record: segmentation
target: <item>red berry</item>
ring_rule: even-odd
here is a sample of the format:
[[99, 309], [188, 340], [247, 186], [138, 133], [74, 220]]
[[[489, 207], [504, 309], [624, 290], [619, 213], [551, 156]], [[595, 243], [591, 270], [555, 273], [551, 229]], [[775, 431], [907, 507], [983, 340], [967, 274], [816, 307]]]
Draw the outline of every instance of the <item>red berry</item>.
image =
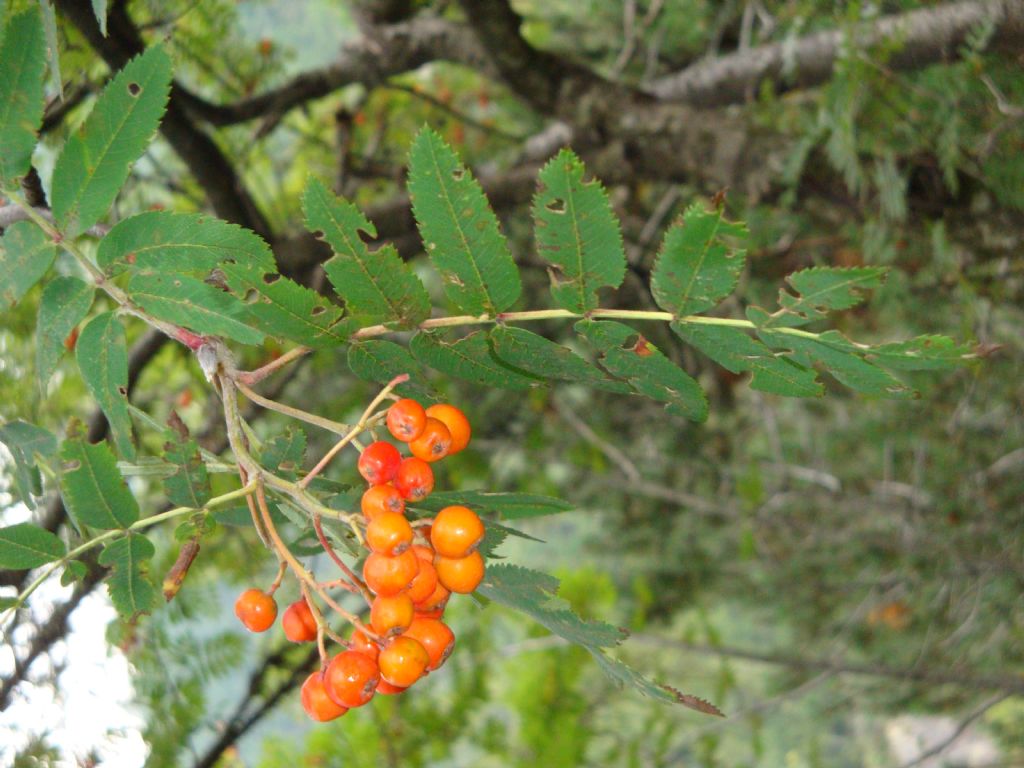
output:
[[295, 642], [309, 642], [315, 640], [317, 636], [317, 624], [310, 608], [305, 599], [301, 599], [288, 606], [282, 617], [282, 627], [288, 640]]
[[397, 474], [394, 480], [394, 486], [404, 499], [415, 502], [423, 500], [431, 493], [434, 487], [434, 474], [429, 464], [421, 458], [411, 457], [402, 460]]
[[235, 602], [235, 614], [250, 632], [263, 632], [273, 625], [277, 615], [277, 605], [272, 595], [255, 588], [251, 588], [243, 592]]
[[359, 473], [372, 485], [379, 485], [392, 481], [397, 473], [402, 458], [397, 448], [393, 445], [384, 441], [378, 441], [371, 444], [361, 453], [357, 465]]
[[310, 675], [302, 685], [300, 698], [303, 708], [310, 717], [319, 722], [324, 722], [332, 720], [343, 715], [348, 711], [347, 707], [339, 705], [330, 698], [326, 691], [322, 672], [316, 671]]
[[338, 654], [330, 663], [324, 673], [324, 687], [329, 697], [338, 705], [350, 708], [362, 706], [372, 698], [380, 678], [378, 663], [362, 653], [349, 650]]
[[426, 423], [426, 414], [422, 406], [414, 400], [406, 398], [395, 402], [387, 411], [386, 422], [390, 433], [397, 439], [403, 442], [408, 442], [417, 438], [422, 432]]

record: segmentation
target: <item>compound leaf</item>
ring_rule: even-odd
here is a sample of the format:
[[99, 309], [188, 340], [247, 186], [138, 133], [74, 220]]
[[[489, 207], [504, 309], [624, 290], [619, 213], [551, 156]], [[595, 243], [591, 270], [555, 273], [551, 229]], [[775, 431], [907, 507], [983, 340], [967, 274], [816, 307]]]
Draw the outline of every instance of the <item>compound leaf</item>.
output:
[[39, 10], [32, 9], [10, 17], [7, 21], [0, 40], [0, 186], [7, 186], [27, 173], [44, 113], [45, 99], [43, 83], [46, 66], [46, 41]]
[[0, 242], [0, 300], [0, 306], [7, 308], [11, 307], [25, 295], [48, 271], [56, 255], [56, 247], [34, 223], [27, 221], [18, 221], [7, 227]]
[[163, 480], [163, 488], [168, 501], [174, 506], [202, 508], [211, 497], [211, 489], [207, 469], [201, 457], [197, 443], [189, 434], [187, 427], [173, 411], [168, 423], [170, 428], [166, 434], [163, 458], [174, 468], [174, 472]]
[[424, 127], [417, 135], [410, 150], [408, 190], [412, 199], [414, 215], [427, 253], [441, 275], [446, 295], [463, 313], [495, 315], [507, 309], [518, 299], [521, 289], [519, 274], [505, 238], [500, 232], [497, 219], [477, 181], [441, 137], [429, 127]]
[[84, 381], [106, 417], [119, 452], [130, 461], [135, 455], [132, 432], [132, 425], [128, 407], [128, 360], [124, 328], [114, 313], [108, 312], [97, 316], [88, 322], [82, 331], [76, 345], [76, 359]]
[[416, 334], [410, 342], [409, 348], [415, 358], [425, 365], [451, 376], [479, 384], [513, 390], [526, 390], [542, 382], [506, 365], [493, 356], [485, 332], [480, 331], [451, 342], [445, 341], [437, 334], [422, 332]]
[[52, 533], [38, 526], [27, 523], [22, 523], [11, 526], [0, 528], [0, 568], [16, 570], [26, 570], [61, 559], [67, 553], [63, 542]]
[[630, 327], [614, 321], [596, 321], [582, 320], [575, 327], [599, 353], [599, 362], [613, 375], [628, 381], [635, 391], [647, 397], [665, 403], [668, 411], [693, 421], [702, 421], [707, 418], [708, 408], [706, 396], [695, 380], [673, 363], [643, 337]]
[[48, 283], [42, 292], [37, 319], [36, 352], [36, 372], [40, 387], [44, 390], [65, 351], [65, 340], [87, 314], [93, 303], [95, 286], [72, 276], [59, 276]]
[[161, 45], [155, 45], [129, 62], [104, 88], [83, 126], [69, 138], [55, 165], [52, 178], [52, 205], [55, 218], [66, 236], [74, 236], [88, 229], [106, 213], [127, 177], [131, 166], [147, 147], [158, 127], [168, 99], [172, 73], [171, 60]]
[[538, 174], [539, 189], [533, 200], [533, 215], [539, 255], [555, 265], [550, 270], [552, 296], [560, 307], [575, 313], [584, 313], [598, 307], [598, 290], [603, 287], [618, 287], [624, 278], [626, 262], [619, 222], [612, 209], [604, 188], [596, 179], [584, 183], [584, 165], [572, 151], [565, 149], [550, 160]]
[[290, 480], [294, 479], [303, 466], [307, 443], [306, 433], [300, 428], [288, 428], [285, 433], [274, 437], [265, 444], [260, 455], [261, 464], [269, 471]]
[[779, 298], [780, 310], [762, 319], [757, 311], [747, 313], [756, 324], [768, 327], [797, 327], [821, 318], [829, 311], [849, 309], [864, 301], [866, 291], [879, 287], [884, 281], [888, 269], [884, 267], [859, 267], [849, 268], [815, 267], [795, 272], [787, 277], [787, 282], [799, 295], [794, 295], [784, 290], [780, 290]]
[[568, 348], [524, 329], [498, 325], [490, 333], [490, 341], [494, 355], [507, 364], [541, 378], [584, 383], [598, 388], [620, 393], [630, 393], [631, 389], [626, 383], [612, 380], [601, 371]]
[[662, 246], [652, 271], [651, 280], [652, 293], [659, 306], [679, 317], [711, 309], [733, 292], [745, 262], [745, 251], [730, 241], [746, 239], [746, 230], [743, 225], [725, 220], [721, 208], [709, 211], [696, 202], [686, 210], [681, 219], [666, 232]]
[[107, 581], [108, 589], [112, 603], [123, 619], [134, 619], [138, 614], [151, 612], [157, 606], [157, 591], [148, 578], [149, 562], [155, 554], [155, 549], [151, 541], [144, 536], [136, 534], [117, 539], [105, 546], [99, 556], [99, 564], [113, 570]]
[[62, 463], [61, 488], [65, 505], [79, 529], [85, 526], [104, 529], [124, 529], [139, 520], [139, 508], [137, 502], [118, 471], [115, 456], [105, 442], [90, 444], [79, 436], [65, 441], [61, 447], [60, 456]]
[[956, 344], [952, 339], [939, 335], [924, 335], [904, 341], [884, 344], [872, 347], [866, 354], [866, 358], [870, 361], [894, 370], [920, 371], [925, 370], [948, 370], [965, 363], [970, 359], [970, 351], [968, 347]]
[[385, 384], [400, 374], [408, 374], [411, 380], [396, 387], [397, 394], [408, 397], [436, 400], [436, 395], [427, 387], [424, 369], [406, 348], [393, 342], [382, 340], [367, 340], [351, 344], [348, 353], [348, 364], [354, 375], [366, 381]]
[[430, 315], [430, 299], [421, 281], [402, 260], [393, 246], [388, 244], [372, 252], [360, 237], [360, 232], [376, 238], [376, 228], [353, 204], [334, 195], [318, 179], [310, 179], [302, 200], [307, 228], [330, 245], [335, 255], [324, 264], [324, 270], [339, 296], [344, 299], [347, 313], [358, 318], [362, 324], [388, 323], [400, 328], [413, 327]]
[[416, 502], [416, 506], [432, 512], [437, 512], [449, 505], [463, 505], [481, 512], [495, 514], [504, 520], [510, 520], [537, 517], [569, 511], [574, 508], [571, 504], [558, 498], [534, 494], [518, 493], [490, 492], [472, 490], [435, 492], [423, 500]]

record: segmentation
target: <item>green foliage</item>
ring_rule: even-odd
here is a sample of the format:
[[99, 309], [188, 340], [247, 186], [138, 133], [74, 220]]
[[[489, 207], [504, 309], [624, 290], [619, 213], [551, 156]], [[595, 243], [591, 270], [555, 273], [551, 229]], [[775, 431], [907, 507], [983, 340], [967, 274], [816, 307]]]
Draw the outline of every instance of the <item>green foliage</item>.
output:
[[358, 341], [350, 345], [347, 360], [349, 367], [356, 376], [366, 381], [384, 384], [402, 374], [408, 374], [411, 380], [396, 387], [396, 392], [403, 396], [424, 398], [432, 401], [437, 398], [425, 384], [425, 370], [407, 349], [391, 341], [377, 340]]
[[42, 483], [36, 457], [46, 458], [56, 453], [57, 447], [57, 440], [49, 431], [19, 419], [0, 425], [0, 442], [5, 445], [13, 457], [15, 468], [14, 476], [16, 497], [31, 509], [35, 507], [34, 497], [42, 494]]
[[65, 505], [80, 531], [86, 526], [103, 529], [125, 529], [139, 520], [139, 506], [118, 470], [115, 456], [106, 443], [88, 444], [81, 436], [64, 441], [60, 449], [61, 469], [61, 490]]
[[84, 381], [106, 417], [119, 452], [129, 460], [135, 457], [131, 420], [128, 408], [128, 361], [124, 328], [114, 313], [108, 312], [96, 316], [83, 328], [75, 348], [78, 366]]
[[416, 220], [428, 255], [441, 274], [446, 295], [459, 310], [471, 315], [494, 315], [507, 309], [518, 299], [521, 289], [519, 275], [505, 239], [499, 230], [497, 219], [478, 183], [447, 144], [432, 129], [424, 128], [417, 135], [410, 150], [408, 187]]
[[107, 0], [91, 0], [92, 9], [100, 28], [101, 34], [106, 37], [107, 34], [107, 21], [108, 5]]
[[56, 248], [36, 225], [27, 221], [20, 221], [7, 227], [0, 242], [0, 298], [4, 307], [9, 308], [21, 299], [45, 274], [52, 264], [56, 254]]
[[46, 65], [46, 42], [39, 10], [31, 9], [3, 20], [5, 25], [0, 33], [0, 187], [7, 187], [28, 171], [37, 133], [42, 121], [45, 102], [43, 88], [43, 81]]
[[477, 332], [451, 342], [446, 341], [437, 333], [420, 332], [413, 337], [409, 346], [414, 357], [421, 363], [448, 375], [482, 385], [512, 390], [525, 390], [537, 385], [542, 381], [503, 363], [492, 355], [486, 332]]
[[798, 292], [797, 297], [781, 289], [779, 296], [780, 310], [767, 318], [753, 314], [750, 318], [763, 327], [798, 327], [824, 317], [828, 311], [850, 309], [865, 300], [865, 291], [879, 287], [882, 283], [888, 270], [884, 267], [834, 268], [819, 267], [802, 270], [789, 276], [786, 281]]
[[190, 435], [187, 428], [177, 415], [173, 414], [169, 422], [169, 429], [166, 434], [167, 439], [164, 445], [163, 458], [174, 467], [174, 472], [163, 480], [164, 493], [171, 505], [201, 509], [211, 497], [211, 489], [207, 469], [201, 457], [197, 443]]
[[46, 387], [65, 351], [65, 340], [90, 311], [95, 295], [95, 286], [72, 276], [57, 276], [45, 286], [40, 300], [36, 326], [36, 373], [40, 388], [45, 393]]
[[82, 128], [69, 138], [54, 168], [52, 184], [52, 208], [57, 222], [67, 236], [74, 236], [87, 230], [105, 214], [127, 178], [131, 165], [144, 151], [156, 131], [167, 102], [172, 74], [171, 60], [159, 44], [129, 62], [104, 88]]
[[436, 513], [446, 506], [457, 504], [467, 506], [479, 513], [498, 515], [502, 520], [511, 520], [550, 515], [572, 510], [573, 506], [564, 500], [535, 494], [476, 491], [436, 491], [426, 498], [416, 503], [417, 507]]
[[494, 355], [507, 365], [515, 367], [541, 379], [584, 383], [599, 389], [626, 394], [631, 391], [628, 385], [612, 380], [594, 366], [568, 348], [527, 330], [499, 324], [489, 333], [489, 339]]
[[594, 180], [584, 182], [584, 165], [574, 153], [565, 149], [545, 165], [538, 177], [539, 187], [533, 201], [533, 213], [538, 253], [554, 265], [550, 271], [552, 296], [559, 306], [572, 312], [584, 313], [598, 307], [598, 290], [604, 287], [618, 288], [624, 278], [626, 262], [619, 225], [602, 185]]
[[0, 567], [18, 570], [30, 569], [59, 559], [65, 555], [65, 545], [58, 537], [46, 530], [28, 522], [0, 528]]
[[360, 232], [376, 238], [376, 229], [353, 204], [334, 196], [318, 179], [310, 179], [303, 196], [303, 207], [307, 227], [332, 247], [335, 255], [324, 264], [324, 270], [339, 296], [344, 300], [348, 314], [366, 325], [385, 323], [400, 328], [413, 327], [430, 315], [430, 299], [421, 282], [401, 259], [393, 246], [389, 244], [371, 252], [360, 236]]
[[151, 541], [143, 535], [132, 534], [116, 539], [104, 547], [99, 556], [100, 565], [111, 568], [112, 572], [107, 580], [108, 591], [115, 608], [124, 619], [134, 619], [138, 614], [151, 612], [157, 606], [157, 591], [148, 578], [149, 562], [155, 554], [155, 549]]

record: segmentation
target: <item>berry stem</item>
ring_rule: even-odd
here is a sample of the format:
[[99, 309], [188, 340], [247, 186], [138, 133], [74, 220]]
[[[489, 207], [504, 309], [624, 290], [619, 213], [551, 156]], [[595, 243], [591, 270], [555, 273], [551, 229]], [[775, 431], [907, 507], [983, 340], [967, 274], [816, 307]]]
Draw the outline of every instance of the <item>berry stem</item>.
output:
[[319, 541], [325, 551], [349, 580], [351, 586], [361, 594], [369, 605], [372, 601], [372, 596], [366, 586], [337, 554], [327, 538], [323, 529], [321, 515], [313, 514], [313, 525]]
[[240, 371], [235, 374], [236, 383], [252, 386], [266, 378], [279, 369], [312, 352], [309, 347], [296, 347], [283, 354], [266, 364], [251, 371]]
[[262, 396], [257, 393], [244, 383], [240, 381], [234, 381], [234, 386], [251, 401], [269, 410], [273, 410], [296, 419], [319, 427], [327, 431], [342, 435], [346, 435], [353, 428], [349, 425], [333, 421]]

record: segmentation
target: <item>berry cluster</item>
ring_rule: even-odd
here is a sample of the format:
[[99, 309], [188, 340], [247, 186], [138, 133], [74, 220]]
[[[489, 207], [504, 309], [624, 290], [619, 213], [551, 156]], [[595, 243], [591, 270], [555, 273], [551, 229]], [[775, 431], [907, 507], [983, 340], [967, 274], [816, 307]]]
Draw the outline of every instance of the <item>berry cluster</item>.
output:
[[[443, 508], [433, 519], [408, 520], [405, 504], [423, 501], [435, 487], [432, 463], [463, 450], [470, 440], [471, 428], [462, 410], [444, 403], [425, 408], [413, 399], [399, 399], [386, 412], [386, 424], [393, 438], [408, 445], [411, 456], [404, 457], [393, 443], [376, 440], [361, 451], [356, 468], [369, 485], [361, 499], [363, 538], [369, 551], [363, 566], [361, 588], [370, 595], [368, 623], [358, 621], [345, 650], [328, 660], [322, 648], [323, 616], [303, 598], [289, 606], [281, 620], [286, 637], [293, 642], [321, 642], [322, 668], [309, 676], [302, 686], [301, 701], [308, 715], [316, 721], [330, 721], [371, 700], [375, 694], [398, 694], [444, 663], [454, 647], [455, 635], [441, 619], [451, 593], [471, 593], [484, 577], [484, 560], [477, 548], [486, 533], [479, 516], [467, 507], [456, 505]], [[266, 631], [276, 620], [277, 606], [271, 593], [249, 588], [236, 601], [236, 616], [253, 632]]]

